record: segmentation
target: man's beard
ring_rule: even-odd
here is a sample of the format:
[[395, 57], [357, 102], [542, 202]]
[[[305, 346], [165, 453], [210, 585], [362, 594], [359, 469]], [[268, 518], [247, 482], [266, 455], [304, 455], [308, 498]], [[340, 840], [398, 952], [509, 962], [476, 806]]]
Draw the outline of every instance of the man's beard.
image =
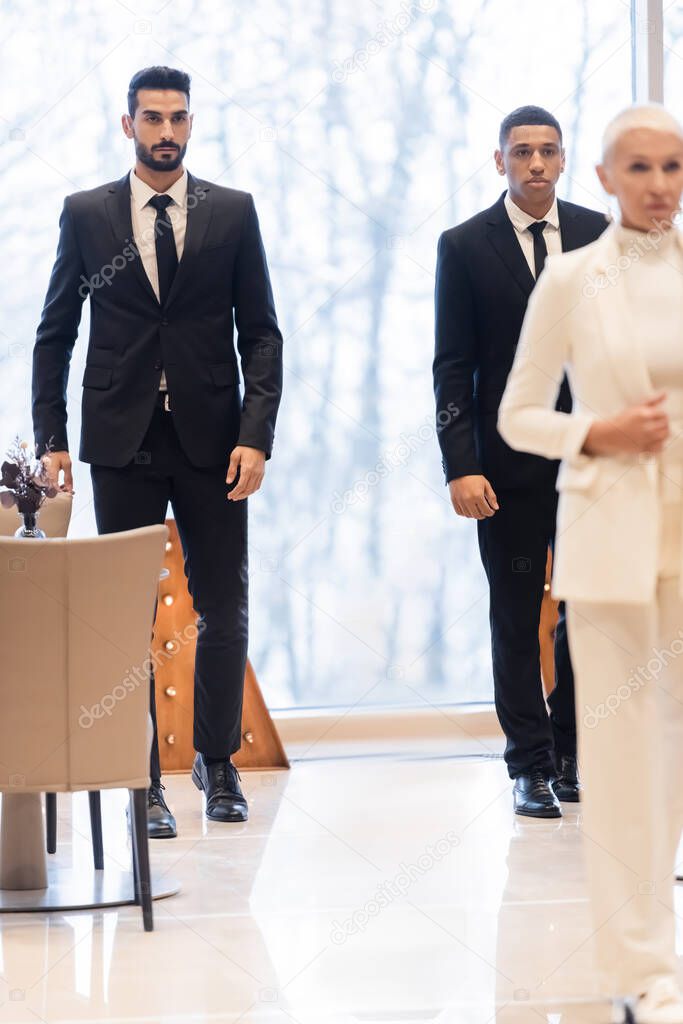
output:
[[176, 169], [182, 164], [187, 147], [187, 143], [182, 147], [178, 149], [175, 156], [164, 158], [157, 158], [151, 150], [135, 137], [135, 146], [136, 156], [138, 160], [151, 170], [158, 171], [171, 171]]

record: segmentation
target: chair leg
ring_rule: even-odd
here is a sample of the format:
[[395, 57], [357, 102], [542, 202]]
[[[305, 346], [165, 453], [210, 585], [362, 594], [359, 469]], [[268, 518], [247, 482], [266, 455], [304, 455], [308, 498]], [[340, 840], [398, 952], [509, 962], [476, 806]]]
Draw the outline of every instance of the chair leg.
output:
[[104, 864], [101, 807], [101, 799], [99, 791], [89, 791], [88, 793], [94, 864], [95, 870], [104, 870]]
[[132, 795], [133, 799], [134, 821], [133, 836], [134, 854], [137, 861], [138, 884], [139, 896], [142, 907], [144, 930], [149, 931], [153, 930], [153, 919], [150, 864], [149, 856], [147, 818], [148, 798], [146, 789], [134, 789]]
[[133, 791], [129, 789], [129, 815], [131, 838], [134, 888], [134, 903], [140, 906], [140, 890], [138, 866], [138, 862], [136, 850], [135, 831], [135, 819], [133, 795]]
[[56, 799], [56, 793], [45, 793], [46, 823], [46, 846], [48, 854], [56, 854], [56, 849], [57, 816]]

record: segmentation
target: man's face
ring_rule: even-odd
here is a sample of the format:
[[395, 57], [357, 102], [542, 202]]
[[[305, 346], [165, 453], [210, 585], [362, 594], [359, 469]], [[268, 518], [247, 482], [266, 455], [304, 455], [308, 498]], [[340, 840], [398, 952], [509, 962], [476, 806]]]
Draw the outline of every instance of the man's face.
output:
[[123, 114], [122, 121], [125, 134], [134, 139], [136, 156], [145, 166], [156, 171], [171, 171], [177, 169], [182, 163], [191, 133], [193, 115], [189, 114], [187, 96], [180, 91], [157, 89], [140, 89], [137, 93], [138, 104], [133, 118]]
[[498, 172], [506, 175], [511, 197], [519, 197], [533, 203], [546, 200], [551, 204], [555, 186], [565, 166], [565, 156], [557, 130], [551, 126], [539, 125], [525, 125], [512, 128], [502, 150], [496, 150], [495, 159]]
[[603, 186], [609, 194], [616, 196], [620, 207], [622, 222], [627, 226], [646, 231], [658, 226], [662, 221], [671, 222], [678, 212], [683, 186], [683, 141], [676, 133], [652, 128], [638, 128], [624, 132], [617, 140], [603, 162], [596, 169]]

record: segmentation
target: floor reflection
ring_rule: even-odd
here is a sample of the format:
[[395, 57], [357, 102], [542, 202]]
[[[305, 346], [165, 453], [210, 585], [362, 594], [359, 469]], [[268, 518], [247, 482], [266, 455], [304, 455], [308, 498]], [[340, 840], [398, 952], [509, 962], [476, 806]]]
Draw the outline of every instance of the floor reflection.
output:
[[[494, 760], [416, 760], [351, 760], [295, 764], [291, 773], [244, 773], [251, 819], [234, 827], [204, 820], [198, 795], [187, 776], [168, 778], [168, 796], [178, 818], [179, 839], [152, 844], [153, 870], [180, 879], [182, 893], [155, 904], [155, 933], [144, 934], [137, 907], [95, 913], [5, 916], [0, 927], [0, 1022], [143, 1021], [323, 1024], [590, 1024], [610, 1020], [609, 1007], [586, 1003], [595, 993], [589, 916], [584, 885], [577, 811], [569, 810], [561, 822], [527, 821], [513, 817], [505, 766]], [[91, 868], [87, 800], [59, 797], [58, 859], [80, 873]], [[106, 793], [103, 800], [106, 864], [125, 869], [130, 857], [123, 793]]]

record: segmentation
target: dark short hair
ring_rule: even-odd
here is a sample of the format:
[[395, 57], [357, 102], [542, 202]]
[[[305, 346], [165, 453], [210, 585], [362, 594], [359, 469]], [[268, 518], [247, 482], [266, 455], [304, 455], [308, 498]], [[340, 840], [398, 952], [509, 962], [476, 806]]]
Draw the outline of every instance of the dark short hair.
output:
[[165, 66], [152, 66], [141, 70], [135, 73], [130, 81], [127, 98], [129, 116], [134, 117], [138, 103], [137, 96], [138, 90], [142, 88], [175, 90], [186, 94], [189, 106], [191, 77], [183, 71]]
[[499, 132], [499, 146], [502, 150], [513, 128], [525, 125], [546, 125], [555, 129], [559, 135], [560, 143], [562, 143], [562, 131], [558, 120], [548, 111], [538, 106], [532, 105], [526, 105], [515, 109], [502, 120]]

